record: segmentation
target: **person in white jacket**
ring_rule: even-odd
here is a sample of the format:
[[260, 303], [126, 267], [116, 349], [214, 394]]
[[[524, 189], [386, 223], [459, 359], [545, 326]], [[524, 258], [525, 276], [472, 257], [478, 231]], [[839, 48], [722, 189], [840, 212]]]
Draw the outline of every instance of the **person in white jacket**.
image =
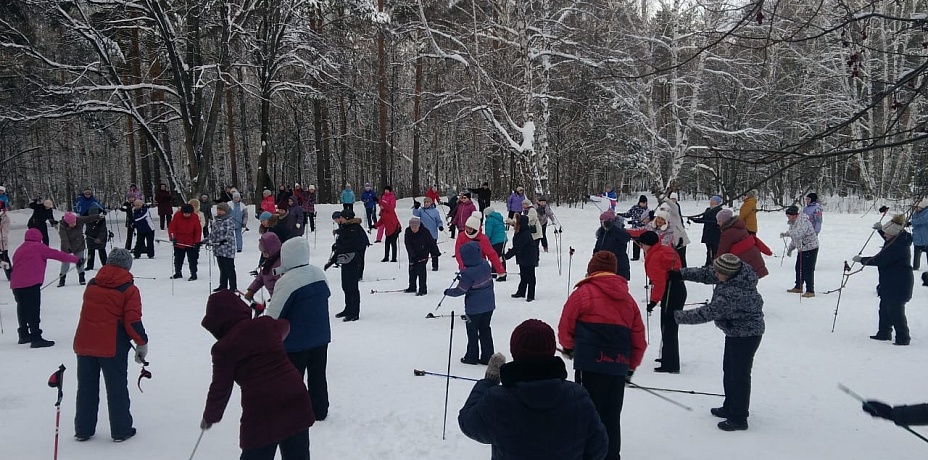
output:
[[815, 297], [814, 288], [814, 274], [817, 258], [819, 243], [815, 230], [811, 222], [806, 218], [799, 218], [800, 212], [798, 206], [789, 206], [786, 210], [787, 219], [790, 227], [788, 231], [780, 234], [781, 238], [789, 237], [791, 241], [786, 254], [791, 257], [794, 250], [799, 252], [795, 266], [795, 287], [786, 291], [792, 293], [802, 293], [803, 282], [806, 290], [802, 297]]
[[675, 191], [668, 195], [668, 200], [661, 205], [662, 209], [665, 207], [670, 216], [669, 223], [672, 229], [675, 240], [672, 245], [679, 255], [682, 263], [683, 268], [687, 266], [686, 255], [686, 246], [690, 243], [684, 224], [681, 207], [678, 202], [678, 195]]

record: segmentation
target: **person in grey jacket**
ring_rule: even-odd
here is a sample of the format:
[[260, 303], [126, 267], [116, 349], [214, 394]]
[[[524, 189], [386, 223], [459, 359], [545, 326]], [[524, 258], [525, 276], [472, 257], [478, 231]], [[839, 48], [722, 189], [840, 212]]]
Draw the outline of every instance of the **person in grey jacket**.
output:
[[780, 234], [781, 238], [789, 237], [791, 241], [786, 254], [791, 257], [794, 250], [799, 252], [795, 266], [795, 287], [786, 291], [792, 293], [801, 293], [804, 282], [806, 290], [802, 297], [815, 297], [814, 286], [814, 273], [816, 265], [819, 243], [817, 235], [811, 221], [804, 217], [800, 218], [800, 212], [797, 206], [789, 206], [786, 211], [789, 226], [789, 230]]
[[219, 280], [219, 286], [213, 292], [228, 289], [237, 290], [237, 280], [234, 261], [237, 250], [235, 242], [236, 233], [235, 228], [236, 223], [232, 220], [229, 203], [219, 203], [216, 207], [216, 214], [214, 227], [207, 240], [213, 247], [220, 273]]
[[711, 300], [704, 306], [690, 310], [674, 311], [674, 318], [678, 324], [698, 324], [714, 321], [716, 326], [726, 334], [723, 363], [723, 383], [725, 395], [723, 406], [711, 409], [713, 415], [726, 419], [718, 424], [719, 428], [725, 431], [747, 430], [749, 412], [751, 385], [751, 372], [754, 356], [760, 344], [765, 328], [762, 298], [757, 290], [757, 276], [751, 267], [732, 254], [726, 253], [717, 258], [711, 267], [681, 269], [680, 274], [684, 280], [715, 285]]
[[[86, 285], [84, 266], [83, 262], [85, 257], [85, 252], [86, 246], [83, 232], [83, 228], [85, 223], [102, 219], [103, 215], [83, 216], [78, 216], [71, 212], [66, 212], [61, 220], [65, 223], [59, 226], [59, 231], [61, 250], [63, 252], [75, 255], [80, 260], [76, 267], [78, 272], [79, 284]], [[65, 287], [66, 276], [70, 269], [71, 264], [67, 262], [61, 262], [58, 287]]]

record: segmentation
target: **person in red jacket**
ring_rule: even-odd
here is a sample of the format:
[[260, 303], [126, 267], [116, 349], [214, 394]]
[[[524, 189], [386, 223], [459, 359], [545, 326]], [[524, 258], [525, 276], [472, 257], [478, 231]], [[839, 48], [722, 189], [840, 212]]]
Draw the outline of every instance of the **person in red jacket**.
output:
[[616, 274], [618, 263], [614, 254], [608, 251], [600, 251], [594, 254], [587, 268], [587, 277], [579, 281], [564, 305], [558, 327], [558, 338], [563, 348], [565, 356], [574, 360], [575, 380], [587, 389], [605, 427], [609, 438], [608, 459], [620, 459], [621, 436], [620, 419], [626, 382], [630, 380], [634, 371], [640, 364], [646, 348], [645, 331], [638, 306], [628, 290], [627, 280]]
[[431, 199], [437, 206], [442, 204], [441, 203], [439, 192], [437, 190], [437, 185], [431, 185], [426, 192], [425, 196]]
[[75, 440], [86, 441], [95, 434], [99, 401], [99, 378], [102, 371], [106, 388], [111, 437], [117, 442], [125, 441], [136, 434], [131, 413], [127, 383], [128, 353], [131, 347], [130, 340], [135, 342], [135, 361], [143, 365], [148, 352], [148, 337], [142, 323], [142, 309], [140, 293], [130, 272], [133, 260], [131, 253], [123, 248], [114, 248], [108, 255], [107, 262], [89, 282], [83, 296], [83, 303], [73, 345], [77, 358], [77, 376], [78, 382], [75, 419]]
[[242, 410], [239, 441], [242, 450], [241, 459], [263, 459], [273, 460], [279, 447], [282, 460], [310, 460], [309, 429], [315, 421], [311, 400], [300, 374], [288, 358], [283, 342], [290, 330], [289, 321], [262, 316], [252, 320], [250, 308], [229, 289], [210, 295], [201, 325], [211, 333], [217, 340], [211, 351], [213, 364], [213, 375], [200, 428], [206, 430], [221, 420], [232, 393], [234, 382], [240, 386]]
[[455, 243], [455, 257], [458, 263], [460, 271], [465, 267], [460, 252], [461, 246], [468, 242], [473, 241], [479, 244], [481, 252], [481, 256], [487, 260], [497, 274], [497, 281], [504, 281], [506, 278], [506, 270], [499, 257], [486, 235], [482, 232], [479, 212], [475, 215], [471, 215], [466, 221], [465, 227], [457, 236]]
[[682, 267], [682, 262], [677, 251], [671, 247], [660, 244], [660, 237], [654, 231], [647, 231], [638, 237], [636, 241], [645, 253], [645, 271], [652, 285], [646, 310], [649, 315], [659, 301], [661, 308], [660, 322], [661, 328], [661, 357], [657, 360], [662, 364], [654, 370], [659, 373], [679, 373], [680, 366], [678, 333], [679, 327], [673, 316], [673, 311], [682, 310], [687, 298], [687, 291], [679, 272]]
[[768, 274], [762, 254], [772, 255], [772, 251], [754, 235], [748, 231], [744, 222], [740, 217], [734, 216], [732, 210], [724, 209], [717, 213], [716, 218], [722, 233], [718, 244], [717, 256], [727, 253], [731, 253], [737, 256], [744, 262], [750, 265], [754, 270], [758, 278], [762, 278]]
[[168, 227], [169, 237], [174, 246], [174, 272], [173, 279], [182, 279], [181, 269], [186, 255], [191, 275], [188, 280], [192, 281], [197, 279], [197, 264], [199, 252], [199, 244], [202, 239], [202, 232], [199, 217], [195, 215], [193, 207], [189, 204], [184, 204], [174, 216]]
[[[385, 186], [381, 197], [379, 203], [381, 207], [380, 214], [380, 218], [372, 226], [378, 229], [376, 242], [381, 242], [385, 233], [386, 235], [386, 240], [384, 248], [384, 257], [381, 262], [397, 262], [398, 241], [402, 228], [395, 210], [396, 206], [396, 198], [391, 186]], [[389, 256], [392, 249], [392, 260]]]

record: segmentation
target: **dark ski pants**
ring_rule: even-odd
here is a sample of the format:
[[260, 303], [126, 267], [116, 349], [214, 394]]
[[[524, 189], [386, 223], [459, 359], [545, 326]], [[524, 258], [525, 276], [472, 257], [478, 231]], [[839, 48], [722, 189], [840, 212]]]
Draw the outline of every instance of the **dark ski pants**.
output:
[[575, 381], [580, 384], [587, 390], [605, 428], [609, 439], [608, 451], [605, 460], [620, 460], [621, 434], [620, 421], [621, 413], [624, 402], [625, 376], [611, 375], [585, 371], [575, 371]]
[[159, 214], [160, 228], [161, 230], [165, 230], [167, 224], [168, 225], [169, 225], [172, 219], [172, 215], [170, 214]]
[[237, 289], [237, 279], [235, 269], [234, 258], [232, 258], [217, 256], [216, 259], [219, 271], [219, 288], [235, 290]]
[[681, 263], [682, 267], [687, 267], [686, 252], [686, 246], [685, 245], [681, 246], [675, 247], [675, 249], [679, 256], [681, 260]]
[[488, 312], [472, 315], [467, 315], [470, 321], [466, 323], [466, 329], [468, 341], [466, 351], [464, 358], [467, 361], [481, 361], [486, 363], [494, 353], [494, 347], [490, 325], [493, 311]]
[[[341, 277], [341, 286], [343, 290], [345, 299], [345, 312], [347, 318], [354, 318], [359, 317], [360, 305], [360, 297], [359, 284], [360, 276], [359, 271], [360, 269], [359, 262], [353, 261], [350, 263], [340, 265]], [[364, 255], [362, 250], [360, 255]]]
[[310, 460], [310, 450], [309, 429], [307, 428], [294, 435], [284, 439], [278, 443], [274, 443], [259, 448], [247, 449], [243, 449], [239, 460], [274, 460], [279, 446], [282, 460]]
[[749, 415], [749, 411], [751, 387], [751, 373], [755, 354], [763, 336], [753, 336], [751, 337], [726, 337], [724, 349], [723, 368], [723, 383], [725, 398], [723, 405], [729, 419], [737, 421], [746, 421]]
[[192, 275], [197, 275], [197, 265], [199, 253], [199, 249], [195, 246], [187, 247], [178, 247], [174, 246], [174, 263], [175, 275], [180, 275], [185, 256], [186, 255], [188, 262], [190, 273]]
[[877, 335], [883, 337], [892, 337], [891, 332], [895, 329], [896, 342], [907, 342], [911, 339], [905, 313], [905, 302], [892, 301], [881, 299], [879, 306], [879, 327]]
[[[502, 242], [491, 245], [496, 253], [497, 254], [504, 269], [506, 268], [506, 260], [504, 256], [505, 250], [504, 252], [506, 242]], [[491, 272], [494, 273], [497, 271], [493, 268], [491, 263]]]
[[314, 414], [316, 420], [324, 420], [327, 416], [329, 405], [326, 374], [327, 360], [327, 344], [312, 349], [295, 352], [288, 352], [288, 357], [303, 378], [305, 374], [307, 388], [311, 401]]
[[86, 263], [85, 270], [90, 270], [94, 269], [95, 261], [95, 254], [99, 252], [100, 264], [101, 266], [105, 265], [107, 261], [107, 256], [105, 248], [105, 245], [94, 249], [95, 244], [90, 244], [92, 241], [88, 241], [87, 247], [88, 251]]
[[818, 248], [799, 252], [795, 265], [795, 288], [801, 289], [804, 282], [806, 292], [814, 293], [814, 274], [817, 258]]
[[673, 311], [682, 310], [687, 298], [687, 291], [683, 280], [668, 280], [664, 297], [661, 301], [661, 313], [660, 317], [662, 337], [661, 344], [661, 368], [673, 371], [679, 371], [680, 367], [679, 340], [678, 334], [679, 328], [678, 323], [674, 320]]
[[420, 294], [427, 294], [427, 272], [426, 261], [422, 261], [420, 262], [415, 262], [410, 265], [408, 270], [409, 276], [409, 282], [408, 289], [415, 290]]
[[150, 259], [154, 257], [154, 239], [155, 233], [153, 231], [146, 233], [140, 233], [137, 235], [136, 242], [133, 252], [135, 258], [139, 258], [144, 251]]
[[438, 248], [437, 244], [438, 242], [436, 237], [435, 244], [432, 249], [431, 256], [431, 265], [433, 271], [437, 271], [439, 267], [439, 259], [441, 255], [441, 251]]
[[376, 216], [376, 207], [365, 207], [365, 211], [368, 229], [372, 228], [377, 219]]
[[519, 295], [525, 295], [527, 299], [535, 299], [535, 294], [536, 282], [535, 265], [531, 263], [529, 264], [519, 264], [520, 276], [520, 280], [516, 294]]
[[[398, 240], [399, 236], [401, 232], [397, 231], [396, 233], [387, 236], [384, 247], [384, 257], [383, 261], [389, 260], [394, 262], [397, 260]], [[389, 257], [392, 250], [392, 258]]]
[[107, 406], [110, 424], [110, 434], [113, 439], [129, 436], [133, 426], [133, 419], [130, 412], [130, 402], [127, 379], [128, 359], [128, 346], [118, 346], [115, 357], [107, 358], [84, 356], [77, 356], [77, 394], [75, 414], [75, 435], [81, 437], [89, 437], [95, 434], [98, 413], [100, 388], [99, 382], [101, 372], [106, 388]]
[[548, 225], [547, 223], [546, 223], [542, 225], [542, 236], [540, 240], [542, 249], [547, 252], [548, 250], [548, 242], [546, 234], [546, 229]]
[[304, 220], [308, 219], [311, 231], [311, 232], [315, 232], [316, 226], [316, 213], [314, 212], [305, 212], [304, 215]]
[[632, 244], [633, 254], [633, 260], [638, 260], [640, 259], [641, 247], [637, 244]]
[[[133, 237], [135, 233], [135, 229], [127, 224], [126, 231], [126, 240], [124, 248], [129, 251], [133, 246]], [[131, 215], [127, 217], [127, 222], [131, 222], [132, 218]]]
[[926, 260], [928, 260], [928, 246], [914, 246], [913, 256], [913, 263], [912, 265], [914, 270], [920, 270], [920, 261], [922, 253], [926, 253]]
[[40, 321], [41, 291], [41, 283], [23, 288], [12, 288], [17, 307], [18, 331], [21, 338], [31, 338], [36, 339], [41, 337], [42, 332], [39, 327]]
[[353, 211], [353, 208], [354, 204], [352, 203], [342, 203], [343, 205], [343, 211]]
[[718, 242], [713, 243], [706, 243], [706, 254], [707, 258], [706, 261], [705, 266], [711, 266], [713, 263], [717, 255], [718, 246]]

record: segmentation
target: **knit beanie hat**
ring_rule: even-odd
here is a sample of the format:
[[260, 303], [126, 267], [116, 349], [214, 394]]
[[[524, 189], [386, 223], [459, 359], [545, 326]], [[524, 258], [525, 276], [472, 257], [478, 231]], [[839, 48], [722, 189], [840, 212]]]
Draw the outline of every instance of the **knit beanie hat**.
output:
[[757, 191], [756, 189], [752, 189], [745, 193], [745, 196], [748, 197], [756, 197], [757, 195]]
[[495, 208], [492, 207], [488, 207], [484, 209], [484, 215], [488, 215], [492, 214], [496, 212]]
[[421, 220], [420, 218], [416, 216], [413, 216], [409, 219], [408, 224], [411, 226], [417, 226], [421, 224]]
[[266, 211], [263, 211], [259, 217], [259, 221], [261, 221], [268, 220], [272, 218], [272, 214], [270, 212]]
[[188, 203], [181, 206], [181, 212], [184, 213], [188, 214], [193, 213], [194, 209], [193, 206]]
[[[481, 227], [481, 221], [479, 217], [472, 215], [465, 221], [465, 226], [479, 231]], [[468, 236], [472, 238], [474, 237], [468, 234]]]
[[737, 274], [742, 266], [742, 262], [736, 255], [729, 253], [725, 253], [717, 258], [713, 263], [713, 266], [716, 272], [731, 277]]
[[818, 202], [818, 196], [816, 193], [812, 192], [811, 192], [805, 196], [810, 199], [811, 202]]
[[106, 265], [114, 265], [123, 268], [130, 271], [133, 263], [133, 258], [130, 252], [123, 248], [115, 248], [110, 251], [107, 257]]
[[528, 319], [516, 327], [513, 331], [510, 341], [510, 350], [514, 361], [531, 360], [548, 358], [554, 356], [556, 345], [554, 330], [546, 323], [537, 319]]
[[537, 198], [538, 201], [546, 201], [548, 200], [546, 196], [544, 195], [539, 195]]
[[904, 214], [896, 214], [889, 223], [883, 225], [882, 229], [884, 234], [891, 236], [895, 236], [899, 234], [903, 229], [905, 225], [906, 220]]
[[229, 205], [227, 203], [223, 202], [216, 205], [217, 211], [221, 210], [222, 211], [227, 214], [230, 213], [231, 209]]
[[722, 209], [716, 214], [716, 218], [717, 222], [721, 222], [724, 223], [730, 221], [733, 216], [733, 212], [729, 209]]
[[657, 217], [664, 219], [668, 224], [670, 220], [670, 213], [664, 210], [659, 210], [655, 212], [654, 217], [659, 218]]
[[263, 192], [263, 196], [271, 196], [272, 194], [272, 192], [270, 190], [266, 189]]
[[674, 200], [678, 199], [678, 195], [677, 192], [671, 192], [669, 195], [669, 199]]
[[644, 195], [640, 195], [638, 202], [639, 203], [647, 203], [648, 201], [646, 196]]
[[792, 205], [788, 207], [787, 206], [786, 212], [785, 210], [786, 215], [798, 215], [799, 213], [799, 209], [796, 205]]
[[615, 212], [610, 209], [605, 211], [601, 213], [599, 219], [601, 222], [604, 221], [613, 221], [615, 218]]
[[717, 195], [712, 195], [714, 196], [710, 197], [710, 202], [715, 202], [713, 203], [721, 204], [722, 203], [722, 199], [721, 197]]
[[472, 196], [470, 191], [465, 191], [460, 194], [460, 195], [464, 197], [471, 198], [471, 196]]
[[355, 214], [353, 211], [349, 210], [342, 210], [340, 214], [342, 218], [347, 219], [345, 220], [350, 220], [355, 218]]
[[523, 199], [522, 203], [521, 203], [523, 207], [529, 207], [533, 206], [533, 204], [531, 200], [527, 198], [525, 199]]
[[240, 192], [234, 192], [232, 195], [233, 199], [241, 199], [241, 195]]
[[75, 214], [71, 212], [66, 212], [64, 215], [62, 220], [68, 225], [73, 225], [75, 224], [77, 219]]
[[602, 250], [595, 253], [588, 264], [587, 271], [588, 275], [598, 272], [602, 272], [617, 273], [617, 259], [613, 252]]
[[636, 240], [638, 242], [645, 245], [652, 246], [657, 245], [659, 241], [659, 237], [656, 232], [650, 231], [646, 231], [639, 236]]

